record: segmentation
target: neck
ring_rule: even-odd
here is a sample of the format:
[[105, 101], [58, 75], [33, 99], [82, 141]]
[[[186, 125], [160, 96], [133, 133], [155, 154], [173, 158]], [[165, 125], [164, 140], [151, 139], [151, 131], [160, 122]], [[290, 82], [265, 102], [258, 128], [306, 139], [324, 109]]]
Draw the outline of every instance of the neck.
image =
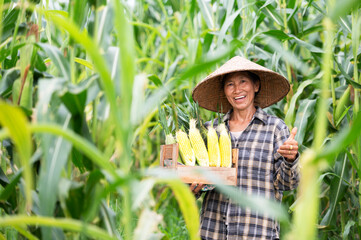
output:
[[256, 108], [253, 106], [254, 107], [243, 110], [239, 111], [241, 110], [234, 109], [231, 115], [231, 121], [239, 122], [250, 121], [255, 113], [256, 112]]
[[247, 127], [256, 111], [256, 109], [253, 105], [253, 107], [247, 110], [243, 110], [241, 111], [234, 109], [232, 113], [229, 121], [230, 131], [234, 132], [238, 131], [242, 131]]

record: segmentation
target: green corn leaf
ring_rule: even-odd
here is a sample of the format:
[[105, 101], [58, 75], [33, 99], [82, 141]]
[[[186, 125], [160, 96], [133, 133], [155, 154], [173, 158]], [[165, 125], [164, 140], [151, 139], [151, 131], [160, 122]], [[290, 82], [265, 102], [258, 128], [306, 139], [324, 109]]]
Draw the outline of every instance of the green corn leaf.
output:
[[305, 137], [307, 133], [307, 126], [311, 116], [314, 116], [314, 111], [316, 104], [316, 100], [308, 100], [306, 99], [301, 102], [299, 107], [297, 111], [297, 114], [296, 119], [294, 125], [298, 130], [295, 139], [299, 144], [300, 145], [302, 145]]
[[305, 49], [311, 52], [316, 53], [323, 53], [323, 50], [322, 49], [311, 44], [296, 37], [297, 36], [292, 36], [295, 41], [301, 46]]
[[86, 235], [91, 238], [106, 239], [112, 240], [116, 238], [110, 235], [102, 229], [94, 225], [88, 224], [77, 220], [62, 218], [56, 218], [36, 216], [29, 216], [17, 215], [15, 216], [7, 216], [0, 219], [0, 226], [24, 225], [37, 226], [48, 226], [61, 228], [65, 230], [73, 231], [85, 234]]
[[325, 215], [321, 221], [320, 225], [323, 226], [328, 226], [332, 223], [331, 222], [336, 220], [335, 218], [334, 220], [336, 208], [347, 189], [347, 185], [344, 183], [343, 179], [349, 180], [350, 177], [348, 173], [350, 172], [350, 167], [347, 160], [347, 154], [340, 154], [339, 158], [336, 160], [335, 167], [335, 174], [339, 177], [334, 177], [331, 182], [330, 187], [330, 205]]
[[335, 1], [334, 7], [333, 5], [331, 10], [330, 8], [329, 14], [330, 18], [335, 22], [341, 17], [342, 17], [348, 13], [353, 9], [357, 9], [360, 6], [361, 2], [358, 0], [346, 0], [342, 1]]
[[[39, 210], [42, 216], [52, 216], [54, 212], [55, 205], [57, 200], [57, 196], [60, 178], [65, 165], [68, 159], [69, 155], [72, 145], [67, 141], [64, 138], [46, 134], [42, 134], [39, 136], [41, 143], [40, 148], [42, 149], [43, 155], [42, 164], [40, 169], [38, 190], [39, 192]], [[46, 228], [42, 228], [42, 235], [46, 238], [51, 238], [51, 233], [50, 229]], [[67, 129], [70, 119], [70, 114], [68, 114], [63, 121], [64, 121], [62, 128]], [[57, 121], [61, 121], [60, 119]]]
[[[140, 218], [134, 233], [134, 239], [144, 240], [151, 239], [162, 239], [161, 237], [165, 234], [155, 233], [158, 228], [158, 225], [162, 223], [163, 216], [154, 211], [149, 210], [151, 209], [146, 208], [144, 209], [143, 209], [140, 215]], [[150, 222], [149, 219], [153, 219]]]
[[[100, 208], [101, 218], [107, 230], [108, 234], [113, 235], [111, 236], [116, 236], [117, 239], [121, 239], [121, 236], [119, 235], [116, 223], [116, 214], [112, 209], [112, 208], [108, 206], [108, 204], [104, 201], [102, 201], [101, 204]], [[91, 203], [93, 203], [92, 200]]]
[[[350, 101], [350, 87], [349, 85], [347, 89], [346, 89], [337, 103], [334, 115], [335, 121], [339, 123], [343, 118], [347, 112], [346, 110], [348, 110], [350, 106], [349, 107]], [[336, 126], [338, 125], [337, 123]]]
[[71, 5], [70, 3], [72, 19], [74, 23], [78, 25], [81, 30], [84, 28], [86, 21], [88, 17], [89, 7], [88, 1], [78, 0], [74, 0]]
[[361, 114], [358, 114], [350, 127], [342, 130], [333, 138], [331, 142], [324, 147], [318, 154], [316, 159], [318, 160], [325, 159], [331, 164], [334, 160], [335, 155], [336, 155], [344, 149], [351, 144], [360, 136], [361, 130]]
[[13, 48], [9, 49], [11, 48], [5, 48], [5, 49], [0, 47], [0, 62], [2, 62], [13, 53], [13, 51], [17, 51], [16, 52], [20, 49], [24, 47], [26, 43], [18, 43], [20, 44], [15, 44]]
[[288, 50], [285, 50], [281, 42], [280, 42], [275, 39], [270, 39], [268, 43], [270, 47], [288, 62], [289, 64], [302, 73], [306, 75], [310, 72], [310, 67], [304, 62], [299, 59], [295, 54], [295, 53]]
[[0, 96], [4, 97], [5, 96], [10, 92], [12, 88], [14, 83], [20, 76], [20, 70], [15, 68], [10, 68], [12, 69], [7, 70], [4, 72], [0, 82]]
[[19, 182], [21, 178], [22, 171], [19, 171], [10, 181], [6, 186], [0, 193], [0, 200], [3, 201], [7, 201], [10, 196], [15, 193], [15, 189]]
[[93, 70], [93, 68], [94, 68], [92, 63], [84, 59], [78, 58], [73, 59], [76, 60], [74, 61], [86, 67], [91, 70]]
[[359, 174], [361, 174], [361, 172], [360, 167], [359, 167], [357, 162], [356, 161], [355, 157], [351, 154], [351, 152], [346, 149], [346, 152], [351, 165], [352, 165], [352, 166], [356, 171]]
[[5, 187], [9, 184], [9, 180], [1, 167], [0, 168], [0, 184], [4, 187]]
[[94, 35], [94, 38], [100, 47], [105, 51], [108, 49], [111, 43], [110, 41], [113, 28], [113, 23], [114, 13], [110, 5], [99, 9], [97, 12], [97, 28], [93, 35]]
[[44, 51], [49, 56], [52, 61], [52, 62], [56, 67], [58, 69], [58, 73], [60, 77], [63, 77], [69, 81], [70, 81], [71, 77], [70, 71], [70, 67], [69, 63], [65, 58], [63, 54], [61, 53], [59, 49], [53, 46], [46, 44], [40, 43], [35, 44]]
[[14, 81], [12, 88], [12, 94], [13, 104], [18, 104], [19, 97], [20, 95], [21, 87], [22, 81], [21, 83], [21, 79], [20, 77]]
[[172, 190], [176, 198], [185, 220], [189, 232], [190, 240], [196, 240], [200, 239], [198, 232], [199, 230], [199, 212], [193, 195], [187, 186], [179, 180], [170, 180], [172, 179], [166, 180], [163, 179], [158, 181], [158, 183], [166, 183]]
[[291, 37], [283, 31], [279, 30], [268, 30], [270, 31], [263, 32], [263, 34], [273, 37], [279, 40], [283, 41], [288, 40], [293, 38]]
[[70, 84], [66, 87], [68, 87], [68, 91], [59, 94], [62, 101], [72, 115], [77, 116], [79, 115], [82, 116], [84, 112], [85, 107], [87, 100], [87, 94], [88, 86], [89, 86], [86, 81], [83, 81], [82, 83], [77, 86], [75, 86]]
[[297, 91], [292, 97], [289, 108], [285, 117], [285, 122], [289, 127], [293, 126], [295, 116], [296, 108], [296, 103], [298, 99], [303, 92], [305, 88], [311, 85], [312, 85], [313, 81], [311, 80], [307, 80], [303, 82], [302, 82], [297, 89]]
[[282, 18], [276, 10], [272, 5], [267, 5], [267, 6], [261, 9], [264, 14], [268, 17], [271, 23], [275, 22], [278, 25], [283, 27]]
[[353, 220], [349, 220], [346, 225], [345, 228], [344, 232], [342, 234], [342, 238], [345, 239], [349, 239], [349, 235], [352, 227], [356, 224]]
[[1, 42], [3, 42], [7, 39], [13, 35], [13, 32], [16, 25], [17, 20], [19, 16], [20, 11], [19, 8], [15, 8], [8, 12], [2, 21], [1, 25], [0, 26], [2, 27], [1, 34], [2, 32], [1, 38]]
[[230, 26], [234, 21], [236, 17], [240, 14], [244, 7], [242, 7], [242, 8], [238, 10], [233, 13], [231, 14], [233, 15], [228, 16], [223, 24], [219, 33], [217, 45], [220, 46], [225, 38], [226, 33]]
[[27, 74], [25, 82], [23, 86], [23, 91], [22, 89], [21, 95], [20, 106], [26, 108], [26, 109], [31, 110], [33, 106], [33, 75], [32, 71], [29, 71]]
[[170, 133], [170, 132], [167, 121], [166, 114], [165, 115], [165, 111], [159, 104], [158, 109], [159, 119], [159, 123], [160, 123], [164, 131], [165, 135], [171, 134]]
[[151, 197], [149, 196], [150, 193], [156, 183], [155, 179], [149, 178], [151, 179], [145, 179], [141, 181], [136, 181], [132, 182], [132, 209], [135, 210], [140, 209], [143, 203], [147, 202], [147, 198]]
[[153, 75], [148, 76], [148, 79], [152, 82], [158, 87], [162, 86], [163, 84], [159, 77], [157, 75], [151, 74]]
[[214, 17], [210, 6], [209, 5], [205, 0], [197, 0], [199, 8], [200, 8], [203, 18], [205, 21], [209, 29], [215, 29]]
[[116, 175], [114, 171], [113, 167], [102, 153], [93, 145], [86, 140], [69, 130], [63, 129], [61, 127], [54, 124], [37, 124], [30, 127], [32, 132], [45, 133], [49, 133], [63, 137], [72, 143], [74, 147], [78, 148], [82, 152], [90, 159], [96, 164], [113, 175]]
[[32, 205], [32, 201], [31, 192], [33, 188], [32, 171], [31, 172], [30, 160], [32, 152], [32, 146], [31, 135], [30, 130], [28, 126], [27, 119], [23, 112], [18, 108], [5, 103], [0, 100], [0, 123], [4, 128], [8, 129], [10, 136], [13, 141], [18, 153], [20, 158], [21, 164], [24, 169], [25, 190], [26, 202], [26, 208], [29, 212]]

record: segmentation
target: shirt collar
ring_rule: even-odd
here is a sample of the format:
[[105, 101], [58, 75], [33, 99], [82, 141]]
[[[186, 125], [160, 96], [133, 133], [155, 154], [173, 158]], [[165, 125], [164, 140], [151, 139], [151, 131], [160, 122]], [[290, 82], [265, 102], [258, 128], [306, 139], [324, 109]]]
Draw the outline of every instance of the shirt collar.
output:
[[[260, 108], [261, 107], [256, 106], [256, 111], [251, 121], [255, 120], [253, 119], [258, 119], [265, 124], [267, 124], [267, 120], [268, 118], [267, 113]], [[230, 116], [233, 111], [233, 109], [231, 109], [225, 114], [222, 120], [224, 121], [222, 122], [227, 122], [230, 120]]]

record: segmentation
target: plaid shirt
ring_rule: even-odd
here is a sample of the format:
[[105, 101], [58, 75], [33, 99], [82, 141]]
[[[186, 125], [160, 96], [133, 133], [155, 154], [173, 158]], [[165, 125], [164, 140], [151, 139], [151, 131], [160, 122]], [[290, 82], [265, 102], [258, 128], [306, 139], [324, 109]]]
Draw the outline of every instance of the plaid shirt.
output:
[[[289, 135], [289, 129], [282, 120], [276, 117], [269, 115], [260, 108], [257, 108], [257, 110], [248, 126], [237, 139], [232, 136], [232, 147], [239, 149], [237, 186], [245, 192], [251, 194], [261, 195], [268, 199], [275, 199], [281, 202], [283, 193], [281, 192], [294, 189], [297, 185], [299, 180], [298, 165], [298, 156], [292, 164], [288, 162], [276, 151], [287, 139]], [[275, 239], [279, 238], [279, 224], [271, 218], [263, 216], [246, 208], [242, 208], [237, 205], [230, 202], [227, 197], [214, 190], [207, 192], [203, 201], [201, 217], [201, 227], [200, 232], [202, 239], [212, 240], [213, 239], [218, 240], [225, 239], [229, 240], [242, 239]], [[229, 131], [230, 111], [223, 118]], [[217, 126], [217, 120], [213, 125]], [[206, 127], [211, 123], [207, 122]]]

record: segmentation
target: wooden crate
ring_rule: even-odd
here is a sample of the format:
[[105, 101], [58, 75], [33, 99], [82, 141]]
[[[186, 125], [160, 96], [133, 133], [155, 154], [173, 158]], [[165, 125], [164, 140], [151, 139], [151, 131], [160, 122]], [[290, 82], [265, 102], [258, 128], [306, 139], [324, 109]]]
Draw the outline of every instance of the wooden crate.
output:
[[238, 149], [232, 149], [232, 168], [218, 167], [210, 167], [192, 166], [188, 166], [182, 165], [177, 162], [179, 151], [178, 143], [174, 144], [166, 145], [161, 145], [160, 160], [160, 166], [166, 168], [174, 170], [178, 176], [183, 182], [188, 183], [192, 183], [194, 182], [208, 184], [213, 184], [213, 182], [202, 175], [201, 172], [208, 171], [208, 173], [216, 175], [216, 179], [220, 180], [224, 183], [228, 185], [237, 185], [238, 159]]

